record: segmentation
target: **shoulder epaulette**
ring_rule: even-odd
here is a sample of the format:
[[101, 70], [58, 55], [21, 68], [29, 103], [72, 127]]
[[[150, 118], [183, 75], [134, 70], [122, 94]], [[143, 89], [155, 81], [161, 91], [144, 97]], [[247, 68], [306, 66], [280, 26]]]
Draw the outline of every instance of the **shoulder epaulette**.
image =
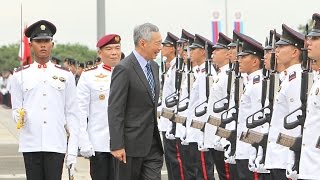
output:
[[86, 72], [92, 70], [97, 69], [98, 66], [95, 65], [88, 68], [86, 68], [82, 71]]
[[55, 65], [55, 67], [69, 72], [70, 70], [66, 68], [59, 65]]
[[296, 78], [296, 72], [294, 71], [295, 72], [290, 73], [289, 77], [289, 81], [290, 81]]
[[260, 75], [256, 75], [253, 79], [253, 84], [259, 83], [260, 81]]
[[18, 72], [22, 70], [26, 69], [30, 67], [30, 63], [29, 65], [26, 65], [22, 67], [20, 67], [14, 70], [16, 71], [13, 72]]

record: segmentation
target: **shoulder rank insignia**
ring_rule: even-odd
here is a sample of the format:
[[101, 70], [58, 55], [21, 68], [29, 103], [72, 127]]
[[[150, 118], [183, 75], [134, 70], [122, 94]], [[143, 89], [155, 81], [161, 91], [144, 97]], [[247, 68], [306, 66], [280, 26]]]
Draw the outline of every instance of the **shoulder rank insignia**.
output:
[[30, 67], [30, 63], [29, 65], [26, 65], [22, 67], [20, 67], [14, 70], [16, 71], [13, 72], [18, 72], [22, 70], [26, 69]]
[[201, 73], [206, 72], [206, 69], [204, 67], [202, 70], [201, 68]]
[[318, 95], [319, 93], [319, 88], [317, 88], [315, 92], [315, 95]]
[[289, 81], [290, 81], [296, 78], [296, 72], [294, 71], [295, 72], [290, 73], [289, 77]]
[[86, 72], [92, 70], [97, 69], [98, 66], [95, 65], [88, 68], [86, 68], [82, 71]]
[[64, 70], [69, 72], [70, 70], [66, 68], [59, 65], [55, 65], [56, 68]]
[[104, 78], [108, 76], [101, 73], [99, 75], [95, 75], [95, 77], [100, 78]]
[[256, 75], [253, 79], [253, 84], [259, 83], [260, 81], [260, 75]]

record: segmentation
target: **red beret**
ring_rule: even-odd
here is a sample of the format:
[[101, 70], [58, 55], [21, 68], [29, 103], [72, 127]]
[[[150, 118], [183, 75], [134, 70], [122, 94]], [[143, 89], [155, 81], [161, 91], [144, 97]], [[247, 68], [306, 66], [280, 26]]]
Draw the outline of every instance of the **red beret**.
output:
[[121, 38], [119, 35], [115, 34], [108, 34], [110, 35], [106, 35], [99, 39], [99, 41], [97, 43], [96, 47], [100, 48], [106, 45], [111, 44], [120, 44]]

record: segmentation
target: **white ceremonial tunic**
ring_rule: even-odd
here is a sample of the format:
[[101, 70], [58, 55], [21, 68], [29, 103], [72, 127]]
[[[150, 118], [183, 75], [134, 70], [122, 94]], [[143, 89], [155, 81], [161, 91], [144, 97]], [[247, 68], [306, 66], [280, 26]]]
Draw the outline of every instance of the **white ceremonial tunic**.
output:
[[[186, 77], [182, 83], [181, 87], [181, 91], [179, 107], [184, 107], [188, 102], [189, 104], [189, 100], [188, 95], [189, 97], [188, 90], [188, 81]], [[186, 136], [186, 127], [183, 125], [179, 123], [176, 123], [176, 129], [175, 136], [176, 138], [180, 138], [183, 140], [185, 140]], [[193, 66], [192, 69], [194, 73], [194, 78], [196, 79], [198, 75], [197, 70], [200, 67], [198, 66]], [[184, 117], [188, 117], [188, 109], [184, 110], [186, 111], [178, 112], [179, 115]], [[192, 91], [192, 86], [191, 89], [190, 91]]]
[[110, 152], [110, 139], [108, 119], [108, 101], [110, 88], [112, 69], [111, 67], [101, 64], [87, 69], [82, 73], [77, 86], [77, 95], [79, 102], [80, 111], [79, 113], [81, 118], [80, 123], [79, 147], [87, 147], [91, 145], [93, 146], [94, 151], [101, 152]]
[[[320, 135], [320, 81], [316, 80], [313, 85], [311, 89], [310, 94], [308, 97], [307, 114], [304, 126], [302, 140], [301, 154], [300, 161], [299, 178], [304, 179], [319, 179], [320, 159], [320, 149], [315, 147], [317, 143], [318, 139]], [[316, 75], [318, 80], [319, 74]]]
[[[186, 125], [186, 142], [190, 143], [191, 142], [195, 142], [199, 144], [197, 145], [203, 144], [203, 133], [201, 130], [191, 127], [191, 124], [192, 120], [196, 120], [201, 121], [201, 117], [196, 117], [195, 114], [195, 109], [198, 105], [206, 100], [205, 87], [206, 74], [205, 73], [205, 63], [204, 63], [199, 66], [200, 71], [198, 72], [196, 80], [194, 81], [192, 89], [190, 95], [190, 100], [188, 108], [188, 113]], [[204, 104], [196, 109], [199, 111], [202, 111], [206, 105], [207, 104]]]
[[[158, 109], [161, 113], [162, 109], [162, 108], [173, 109], [171, 110], [176, 110], [176, 106], [174, 106], [170, 108], [166, 107], [165, 101], [168, 96], [173, 94], [176, 91], [175, 86], [175, 75], [176, 71], [175, 64], [175, 59], [173, 59], [170, 63], [170, 67], [167, 72], [165, 76], [165, 79], [162, 92], [162, 102], [160, 107], [158, 107]], [[158, 127], [159, 131], [165, 132], [167, 131], [171, 131], [172, 126], [172, 122], [168, 119], [161, 116], [160, 115], [160, 119], [158, 121]]]
[[[302, 69], [300, 64], [295, 64], [286, 69], [287, 74], [285, 78], [281, 84], [280, 89], [275, 98], [275, 103], [272, 116], [269, 132], [265, 163], [265, 168], [270, 169], [286, 169], [288, 160], [288, 155], [290, 152], [289, 148], [288, 148], [276, 143], [280, 132], [292, 136], [297, 137], [300, 133], [300, 125], [294, 129], [290, 130], [284, 129], [284, 117], [294, 110], [300, 107], [301, 103], [300, 98], [301, 76]], [[288, 122], [291, 122], [297, 119], [296, 116], [299, 114], [294, 114], [288, 117]]]
[[[78, 114], [79, 110], [78, 102], [76, 96], [76, 91], [75, 80], [71, 72], [65, 70], [59, 66], [54, 64], [49, 61], [46, 65], [46, 68], [38, 68], [39, 64], [35, 62], [31, 65], [25, 66], [23, 70], [18, 70], [14, 73], [12, 81], [12, 104], [13, 110], [17, 110], [19, 108], [24, 108], [26, 112], [26, 121], [24, 127], [21, 128], [19, 142], [19, 152], [37, 152], [41, 151], [62, 153], [66, 153], [77, 156], [78, 148], [79, 118]], [[70, 134], [68, 144], [67, 143], [67, 128]]]
[[[245, 90], [240, 100], [239, 107], [238, 121], [237, 128], [237, 132], [236, 153], [236, 159], [249, 159], [250, 154], [250, 150], [252, 147], [251, 145], [240, 140], [240, 135], [241, 137], [242, 132], [247, 132], [248, 128], [246, 126], [246, 120], [248, 116], [261, 109], [261, 96], [262, 82], [261, 84], [262, 76], [262, 70], [258, 70], [248, 75], [247, 76], [247, 83], [245, 86]], [[261, 127], [257, 127], [252, 130], [258, 129]]]
[[[227, 95], [228, 76], [227, 71], [229, 69], [229, 65], [227, 64], [220, 68], [220, 72], [213, 79], [213, 83], [210, 89], [210, 93], [208, 102], [208, 106], [206, 115], [204, 117], [205, 120], [209, 120], [208, 119], [210, 115], [218, 119], [221, 119], [221, 116], [222, 112], [218, 113], [214, 113], [213, 110], [214, 103], [215, 103], [219, 100], [226, 97]], [[216, 142], [221, 140], [221, 137], [215, 135], [218, 127], [212, 125], [208, 123], [205, 124], [204, 135], [204, 146], [207, 148], [213, 148], [216, 143]], [[216, 107], [221, 107], [228, 101], [226, 100], [217, 103]]]

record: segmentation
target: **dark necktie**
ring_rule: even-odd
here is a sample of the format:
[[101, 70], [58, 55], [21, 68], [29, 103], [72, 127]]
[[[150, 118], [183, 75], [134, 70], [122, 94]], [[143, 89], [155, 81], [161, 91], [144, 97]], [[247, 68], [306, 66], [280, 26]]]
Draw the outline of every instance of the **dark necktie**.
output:
[[152, 73], [150, 62], [148, 62], [146, 66], [145, 65], [147, 72], [147, 79], [150, 86], [151, 91], [152, 95], [153, 102], [155, 99], [155, 84], [154, 79]]

